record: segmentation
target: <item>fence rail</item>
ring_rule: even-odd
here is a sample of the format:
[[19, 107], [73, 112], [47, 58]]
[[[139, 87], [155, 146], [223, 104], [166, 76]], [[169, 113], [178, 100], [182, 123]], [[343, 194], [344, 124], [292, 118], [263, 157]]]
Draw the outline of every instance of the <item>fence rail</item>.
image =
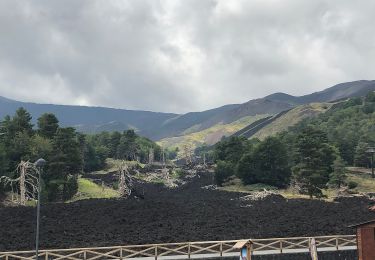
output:
[[[65, 259], [76, 260], [116, 259], [181, 259], [202, 258], [217, 257], [234, 256], [239, 255], [238, 250], [233, 249], [234, 244], [241, 240], [231, 240], [227, 241], [215, 241], [193, 242], [143, 245], [133, 245], [109, 247], [84, 248], [40, 250], [38, 259], [53, 260]], [[289, 238], [251, 239], [253, 243], [253, 255], [264, 254], [270, 254], [293, 253], [308, 252], [310, 247], [310, 242], [313, 237], [293, 237]], [[353, 250], [357, 249], [356, 239], [356, 235], [339, 235], [335, 236], [322, 236], [314, 237], [318, 251]], [[0, 252], [0, 260], [14, 260], [18, 259], [27, 260], [36, 259], [35, 251], [16, 251], [12, 252]]]

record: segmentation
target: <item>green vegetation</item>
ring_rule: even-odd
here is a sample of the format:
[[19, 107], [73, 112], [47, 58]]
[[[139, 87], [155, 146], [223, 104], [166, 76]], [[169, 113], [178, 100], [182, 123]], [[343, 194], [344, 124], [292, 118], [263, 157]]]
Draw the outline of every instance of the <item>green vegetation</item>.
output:
[[[7, 116], [1, 123], [0, 133], [3, 133], [0, 137], [0, 164], [0, 175], [4, 175], [13, 178], [17, 178], [15, 169], [18, 163], [22, 160], [34, 161], [41, 157], [45, 158], [48, 162], [44, 170], [43, 177], [43, 197], [51, 201], [68, 199], [76, 193], [77, 189], [77, 173], [82, 169], [83, 163], [83, 159], [78, 135], [73, 128], [63, 128], [59, 127], [57, 118], [52, 114], [43, 114], [38, 120], [38, 128], [34, 130], [31, 121], [31, 116], [24, 108], [19, 108], [13, 117]], [[4, 187], [0, 185], [0, 192], [3, 192], [10, 187]]]
[[294, 126], [303, 120], [309, 118], [316, 116], [329, 110], [334, 103], [312, 103], [310, 104], [302, 105], [292, 109], [285, 114], [280, 117], [254, 134], [251, 138], [257, 138], [263, 140], [269, 136], [274, 136], [280, 132], [287, 131], [290, 127]]
[[278, 139], [274, 137], [268, 137], [262, 142], [255, 146], [242, 156], [238, 163], [237, 170], [237, 176], [246, 184], [253, 184], [260, 183], [280, 187], [284, 187], [289, 183], [290, 177], [290, 169], [288, 163], [287, 151], [285, 145]]
[[[86, 135], [79, 133], [72, 127], [60, 128], [58, 119], [52, 113], [45, 113], [38, 118], [36, 129], [31, 122], [32, 117], [25, 109], [19, 108], [13, 117], [6, 116], [0, 126], [0, 176], [7, 176], [11, 178], [17, 178], [16, 167], [21, 160], [33, 162], [42, 157], [46, 160], [47, 164], [44, 168], [42, 179], [43, 189], [43, 199], [50, 201], [63, 201], [70, 200], [79, 190], [80, 181], [78, 177], [80, 173], [101, 170], [106, 166], [106, 159], [110, 158], [126, 160], [136, 160], [142, 163], [148, 160], [149, 149], [153, 148], [155, 161], [161, 161], [161, 147], [147, 138], [138, 136], [133, 130], [127, 130], [122, 133], [116, 132], [111, 133], [105, 132], [93, 135]], [[9, 191], [11, 187], [0, 184], [0, 194]], [[173, 157], [173, 152], [166, 151], [167, 157]]]
[[314, 196], [321, 197], [322, 195], [321, 189], [324, 189], [329, 180], [329, 176], [332, 171], [332, 165], [337, 155], [334, 147], [329, 144], [326, 134], [322, 131], [314, 127], [308, 126], [301, 131], [296, 137], [294, 159], [295, 164], [292, 169], [294, 183], [302, 194], [307, 194], [311, 197]]
[[[364, 98], [355, 98], [331, 105], [328, 111], [311, 118], [306, 118], [288, 130], [277, 134], [273, 137], [265, 137], [262, 142], [256, 138], [249, 140], [239, 137], [226, 138], [214, 146], [214, 153], [217, 164], [216, 174], [219, 186], [224, 184], [237, 176], [242, 182], [242, 188], [259, 183], [283, 188], [289, 184], [302, 195], [321, 197], [331, 193], [331, 189], [337, 189], [345, 185], [355, 190], [359, 189], [370, 190], [373, 186], [373, 180], [346, 173], [345, 165], [353, 165], [365, 167], [369, 167], [369, 155], [365, 152], [369, 145], [375, 145], [375, 95], [372, 91]], [[228, 167], [225, 163], [233, 165], [227, 173], [222, 171]], [[291, 193], [287, 188], [284, 193]], [[354, 181], [358, 186], [354, 187]]]
[[218, 142], [224, 136], [229, 136], [234, 133], [248, 125], [269, 115], [265, 115], [247, 116], [228, 124], [224, 124], [220, 123], [208, 128], [201, 131], [197, 131], [193, 132], [195, 128], [193, 127], [187, 130], [180, 136], [175, 137], [165, 138], [158, 142], [161, 146], [173, 149], [178, 148], [181, 152], [186, 144], [193, 149], [200, 146], [205, 145], [212, 145]]
[[115, 198], [119, 197], [119, 193], [116, 191], [108, 187], [98, 185], [91, 181], [87, 179], [83, 178], [78, 178], [78, 192], [74, 195], [70, 201], [74, 201], [86, 199], [101, 198]]
[[216, 166], [215, 179], [216, 183], [220, 186], [222, 186], [222, 185], [227, 179], [235, 174], [235, 164], [234, 164], [231, 162], [222, 161], [218, 161]]
[[339, 157], [337, 157], [333, 163], [333, 171], [330, 176], [329, 184], [334, 187], [337, 188], [339, 188], [346, 183], [347, 176], [345, 166], [345, 162]]

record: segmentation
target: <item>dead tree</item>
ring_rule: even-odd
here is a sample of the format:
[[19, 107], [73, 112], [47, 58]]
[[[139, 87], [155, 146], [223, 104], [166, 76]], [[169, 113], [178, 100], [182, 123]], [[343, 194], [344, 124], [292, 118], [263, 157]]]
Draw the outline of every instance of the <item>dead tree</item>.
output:
[[164, 179], [168, 182], [170, 181], [169, 169], [165, 167], [163, 168], [162, 169], [162, 175]]
[[189, 144], [185, 144], [183, 147], [183, 154], [186, 161], [187, 166], [188, 165], [192, 164], [193, 160], [192, 162], [192, 149], [190, 145]]
[[165, 156], [165, 152], [164, 147], [162, 147], [161, 156], [162, 160], [162, 164], [164, 168], [166, 163]]
[[[30, 199], [37, 199], [39, 183], [38, 175], [38, 171], [34, 164], [28, 161], [21, 161], [16, 168], [16, 171], [20, 177], [13, 179], [6, 176], [0, 176], [0, 183], [2, 183], [6, 186], [10, 186], [12, 193], [12, 201], [18, 202], [21, 205], [26, 205], [26, 201]], [[13, 199], [13, 193], [19, 193], [19, 201]]]
[[118, 191], [121, 197], [126, 197], [124, 198], [130, 197], [133, 184], [131, 176], [129, 172], [129, 170], [128, 166], [125, 161], [122, 161], [118, 166], [118, 172], [119, 178]]
[[154, 160], [154, 152], [153, 148], [151, 148], [149, 149], [148, 164], [152, 165], [150, 164], [153, 164]]

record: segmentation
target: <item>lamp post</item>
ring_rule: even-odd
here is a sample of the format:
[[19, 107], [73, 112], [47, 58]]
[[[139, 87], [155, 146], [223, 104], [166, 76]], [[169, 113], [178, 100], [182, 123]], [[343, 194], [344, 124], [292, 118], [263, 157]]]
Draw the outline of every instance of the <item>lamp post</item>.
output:
[[375, 148], [373, 147], [369, 147], [371, 148], [368, 148], [366, 152], [370, 154], [371, 154], [371, 177], [374, 178], [375, 178], [374, 171], [374, 160]]
[[43, 158], [39, 158], [34, 164], [37, 169], [38, 173], [38, 192], [37, 211], [37, 218], [36, 237], [36, 245], [35, 243], [36, 258], [34, 259], [38, 260], [39, 240], [39, 234], [40, 216], [40, 207], [41, 189], [41, 178], [42, 168], [45, 164], [46, 162]]

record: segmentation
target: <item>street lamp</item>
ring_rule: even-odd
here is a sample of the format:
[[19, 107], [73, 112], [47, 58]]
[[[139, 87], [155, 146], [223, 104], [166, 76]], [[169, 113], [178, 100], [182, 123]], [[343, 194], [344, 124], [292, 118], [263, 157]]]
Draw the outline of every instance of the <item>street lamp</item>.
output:
[[40, 214], [40, 207], [41, 189], [41, 176], [42, 168], [45, 164], [46, 162], [47, 161], [42, 158], [39, 158], [34, 164], [37, 169], [38, 173], [38, 192], [37, 211], [37, 218], [36, 237], [36, 246], [35, 244], [36, 258], [34, 259], [38, 260], [39, 239], [39, 232]]
[[375, 148], [373, 147], [369, 147], [371, 148], [368, 148], [366, 152], [370, 154], [371, 154], [371, 177], [374, 178], [375, 178], [374, 171], [374, 160]]

